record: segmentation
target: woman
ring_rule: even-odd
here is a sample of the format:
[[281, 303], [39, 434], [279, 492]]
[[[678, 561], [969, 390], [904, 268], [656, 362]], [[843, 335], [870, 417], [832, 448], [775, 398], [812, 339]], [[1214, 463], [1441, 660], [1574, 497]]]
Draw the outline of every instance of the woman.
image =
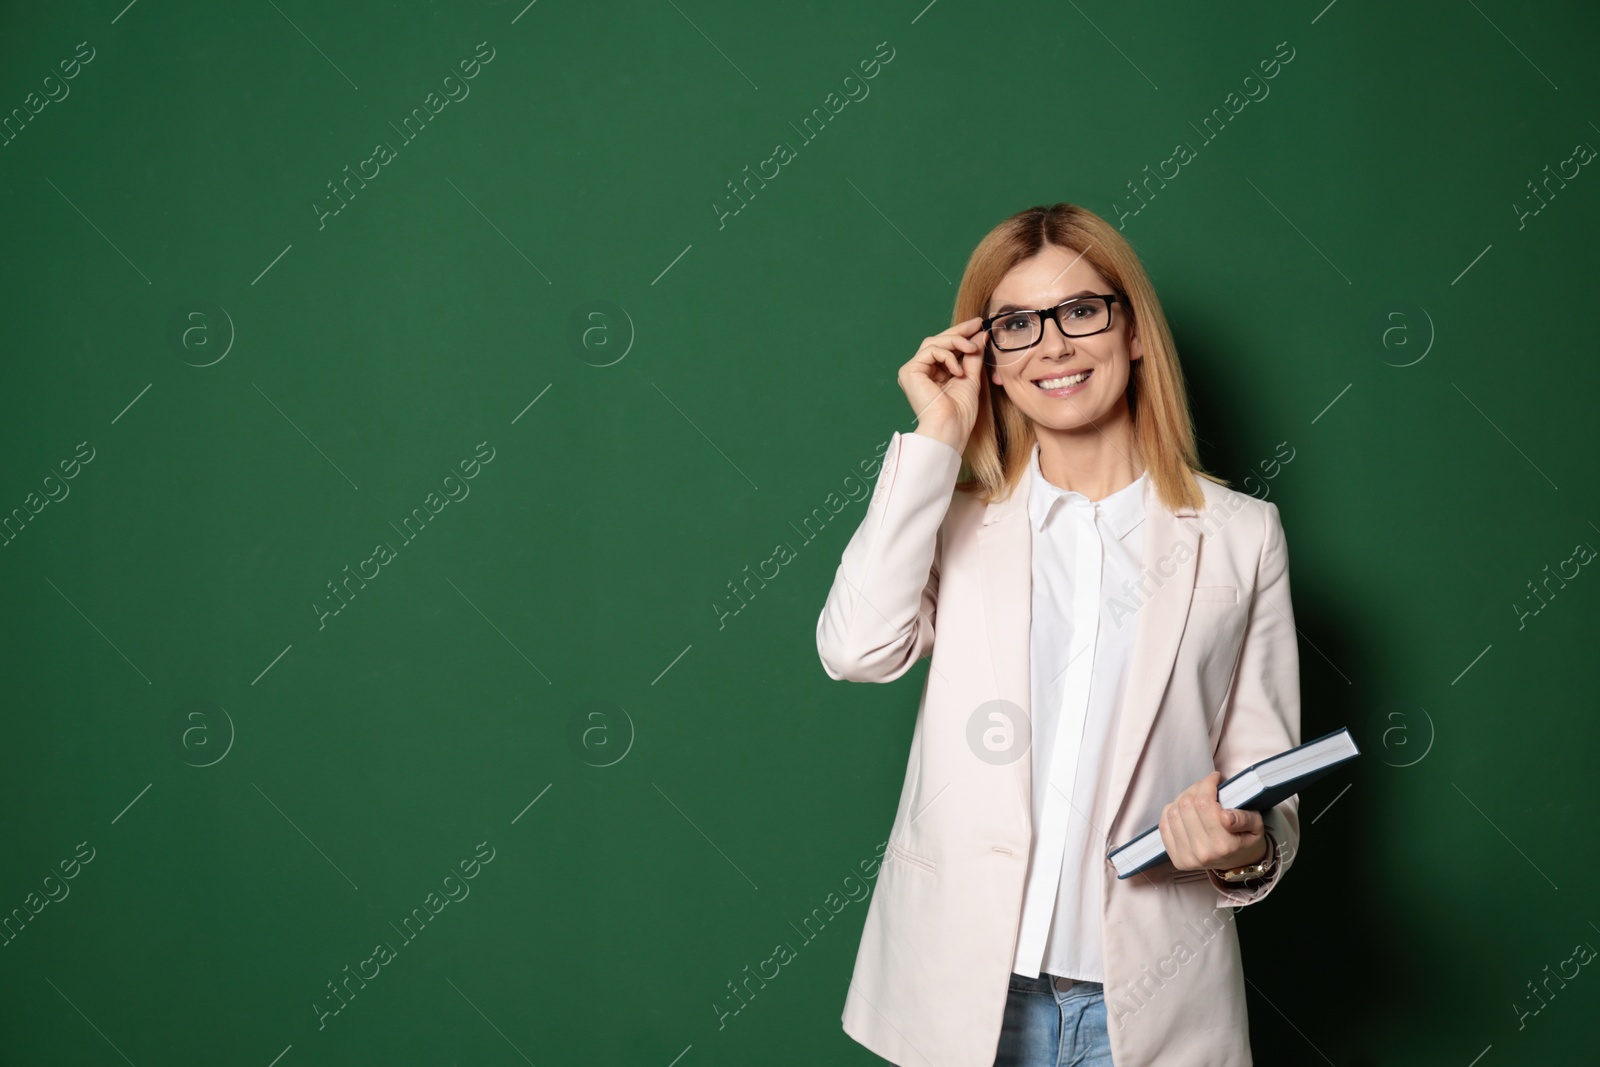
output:
[[[841, 1018], [850, 1036], [900, 1067], [1077, 1064], [1087, 1067], [1239, 1067], [1252, 1063], [1234, 907], [1265, 898], [1289, 866], [1299, 840], [1298, 797], [1260, 813], [1221, 808], [1216, 787], [1229, 774], [1300, 743], [1298, 659], [1279, 509], [1200, 470], [1175, 346], [1151, 283], [1132, 249], [1112, 225], [1079, 206], [1060, 204], [1020, 212], [991, 231], [971, 255], [956, 300], [954, 327], [927, 339], [897, 377], [918, 421], [915, 433], [892, 435], [865, 517], [846, 548], [817, 627], [819, 657], [831, 678], [888, 683], [931, 654], [903, 787]], [[1120, 880], [1106, 853], [1156, 824], [1171, 861]]]

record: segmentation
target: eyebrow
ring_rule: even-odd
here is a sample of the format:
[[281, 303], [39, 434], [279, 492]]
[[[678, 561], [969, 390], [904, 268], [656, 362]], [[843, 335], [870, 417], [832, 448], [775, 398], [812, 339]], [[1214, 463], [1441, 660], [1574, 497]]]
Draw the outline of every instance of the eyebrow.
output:
[[[1066, 296], [1057, 301], [1053, 306], [1084, 296], [1097, 295], [1093, 289], [1083, 289]], [[991, 314], [1000, 314], [1011, 311], [1032, 310], [1039, 310], [1032, 308], [1026, 308], [1020, 305], [1007, 303], [994, 310]]]

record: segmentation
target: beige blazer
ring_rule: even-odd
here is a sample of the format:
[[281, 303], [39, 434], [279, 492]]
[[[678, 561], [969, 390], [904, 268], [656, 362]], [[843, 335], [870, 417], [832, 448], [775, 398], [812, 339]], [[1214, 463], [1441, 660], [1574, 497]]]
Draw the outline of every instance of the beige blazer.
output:
[[[895, 433], [861, 524], [845, 549], [816, 629], [819, 656], [830, 678], [890, 683], [931, 653], [902, 790], [843, 1008], [842, 1026], [853, 1039], [900, 1067], [991, 1067], [996, 1053], [1016, 947], [1031, 838], [1031, 756], [1000, 765], [980, 759], [969, 739], [975, 711], [991, 701], [1006, 700], [1030, 715], [1031, 532], [1024, 479], [1005, 501], [984, 505], [954, 488], [962, 457], [952, 448], [926, 436]], [[1102, 827], [1104, 854], [1157, 822], [1165, 804], [1213, 769], [1226, 775], [1301, 743], [1298, 653], [1290, 599], [1285, 541], [1276, 505], [1199, 478], [1207, 507], [1172, 512], [1147, 488], [1142, 591], [1133, 598], [1135, 641], [1128, 686], [1100, 779], [1110, 823]], [[1299, 840], [1298, 796], [1263, 813], [1278, 852], [1277, 868], [1265, 885], [1246, 893], [1202, 871], [1177, 872], [1168, 862], [1122, 881], [1104, 862], [1103, 946], [1108, 1029], [1117, 1067], [1246, 1067], [1251, 1064], [1243, 973], [1233, 907], [1262, 900], [1292, 864]]]

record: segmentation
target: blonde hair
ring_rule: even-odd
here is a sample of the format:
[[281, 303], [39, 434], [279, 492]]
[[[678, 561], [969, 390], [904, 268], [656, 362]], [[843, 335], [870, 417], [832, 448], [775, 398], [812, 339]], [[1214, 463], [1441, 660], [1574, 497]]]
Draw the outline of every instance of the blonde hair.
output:
[[[1050, 244], [1078, 254], [1103, 276], [1117, 294], [1141, 340], [1142, 358], [1131, 362], [1127, 392], [1137, 451], [1161, 502], [1171, 511], [1187, 506], [1203, 509], [1204, 500], [1196, 475], [1226, 486], [1227, 481], [1201, 469], [1177, 350], [1153, 286], [1131, 245], [1115, 228], [1090, 210], [1067, 202], [1030, 208], [1011, 216], [988, 233], [971, 254], [956, 296], [952, 325], [987, 314], [987, 304], [1006, 273]], [[1006, 499], [1025, 473], [1035, 439], [1032, 422], [989, 377], [992, 356], [986, 355], [977, 419], [963, 453], [965, 476], [955, 488], [976, 494], [986, 503]]]

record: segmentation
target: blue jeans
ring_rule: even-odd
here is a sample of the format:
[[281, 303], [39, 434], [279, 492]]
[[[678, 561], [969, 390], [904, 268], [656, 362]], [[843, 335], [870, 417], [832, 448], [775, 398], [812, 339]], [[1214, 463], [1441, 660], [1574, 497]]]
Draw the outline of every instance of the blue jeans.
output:
[[1034, 979], [1012, 973], [994, 1067], [1113, 1067], [1102, 983], [1061, 979], [1045, 973]]

